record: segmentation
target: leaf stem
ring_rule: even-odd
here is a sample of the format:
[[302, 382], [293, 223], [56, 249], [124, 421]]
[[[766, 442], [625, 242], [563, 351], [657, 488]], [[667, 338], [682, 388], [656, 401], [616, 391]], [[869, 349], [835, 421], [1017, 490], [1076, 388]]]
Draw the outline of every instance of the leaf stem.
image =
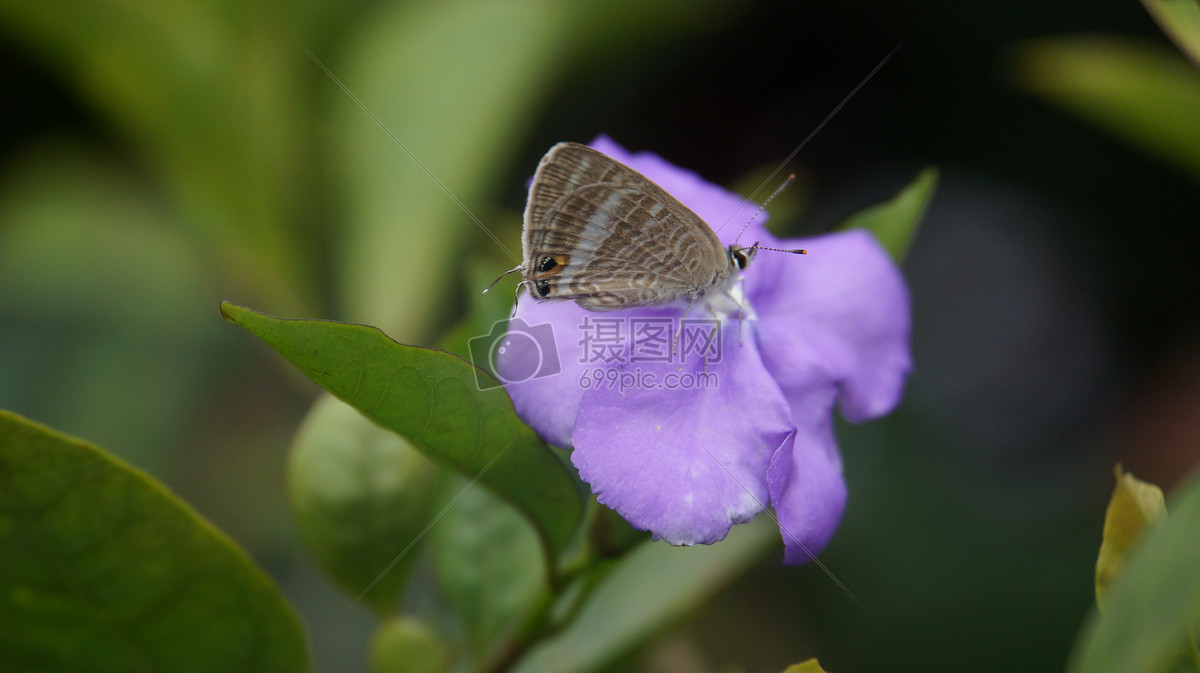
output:
[[519, 630], [504, 643], [503, 647], [485, 661], [479, 669], [479, 673], [502, 673], [509, 670], [532, 646], [538, 639], [538, 634], [544, 629], [550, 609], [554, 602], [551, 590], [541, 592], [537, 603], [529, 613]]
[[479, 673], [504, 673], [509, 670], [536, 644], [557, 634], [573, 621], [595, 589], [616, 565], [614, 561], [595, 562], [594, 556], [588, 555], [589, 561], [586, 565], [576, 566], [571, 573], [562, 575], [554, 586], [558, 588], [544, 591], [518, 631], [491, 657], [479, 669]]

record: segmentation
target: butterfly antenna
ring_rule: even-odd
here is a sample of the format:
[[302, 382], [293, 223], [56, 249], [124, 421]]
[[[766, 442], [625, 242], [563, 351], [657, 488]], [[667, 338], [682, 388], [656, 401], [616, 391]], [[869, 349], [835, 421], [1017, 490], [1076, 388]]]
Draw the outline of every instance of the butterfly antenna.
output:
[[503, 278], [508, 275], [515, 272], [522, 270], [523, 265], [519, 265], [503, 273], [498, 277], [486, 288], [481, 292], [486, 294], [488, 292]]
[[761, 250], [766, 250], [794, 254], [808, 254], [807, 249], [784, 249], [760, 246], [757, 242], [748, 249], [752, 251]]
[[[771, 202], [774, 198], [788, 187], [794, 182], [796, 176], [794, 173], [789, 175], [777, 189], [762, 203], [739, 233], [735, 240], [735, 244], [757, 217]], [[760, 248], [764, 250], [769, 248]]]

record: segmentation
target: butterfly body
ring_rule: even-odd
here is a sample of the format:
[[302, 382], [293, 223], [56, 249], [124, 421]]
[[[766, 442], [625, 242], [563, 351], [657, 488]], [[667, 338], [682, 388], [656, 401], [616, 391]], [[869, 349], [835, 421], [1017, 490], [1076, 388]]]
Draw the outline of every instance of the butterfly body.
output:
[[524, 217], [522, 282], [535, 300], [573, 300], [586, 310], [601, 311], [666, 304], [681, 300], [693, 302], [715, 292], [727, 295], [738, 274], [750, 261], [754, 248], [722, 245], [715, 233], [701, 218], [651, 180], [627, 166], [585, 145], [561, 142], [550, 149], [539, 164], [533, 180]]

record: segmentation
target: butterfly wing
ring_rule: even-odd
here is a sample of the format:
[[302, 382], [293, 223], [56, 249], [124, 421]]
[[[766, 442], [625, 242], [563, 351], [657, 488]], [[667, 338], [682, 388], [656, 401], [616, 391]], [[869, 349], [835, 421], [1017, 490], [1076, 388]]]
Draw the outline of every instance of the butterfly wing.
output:
[[525, 260], [524, 279], [534, 299], [572, 299], [589, 310], [607, 310], [667, 303], [695, 294], [731, 274], [727, 253], [712, 229], [697, 215], [648, 178], [596, 150], [574, 143], [561, 143], [553, 147], [541, 161], [533, 180], [525, 213], [522, 243]]

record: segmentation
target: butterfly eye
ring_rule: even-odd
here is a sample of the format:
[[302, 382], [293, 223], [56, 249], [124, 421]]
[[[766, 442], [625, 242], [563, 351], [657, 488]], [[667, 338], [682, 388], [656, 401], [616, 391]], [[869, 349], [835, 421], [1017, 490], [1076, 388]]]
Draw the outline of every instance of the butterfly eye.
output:
[[545, 273], [557, 267], [559, 263], [554, 257], [546, 256], [541, 259], [537, 266], [538, 273], [539, 272]]
[[549, 281], [542, 281], [536, 285], [538, 293], [542, 297], [546, 297], [550, 294], [551, 286]]
[[745, 248], [739, 249], [731, 250], [731, 256], [733, 263], [737, 266], [739, 270], [745, 270], [748, 266], [750, 262], [750, 256]]

